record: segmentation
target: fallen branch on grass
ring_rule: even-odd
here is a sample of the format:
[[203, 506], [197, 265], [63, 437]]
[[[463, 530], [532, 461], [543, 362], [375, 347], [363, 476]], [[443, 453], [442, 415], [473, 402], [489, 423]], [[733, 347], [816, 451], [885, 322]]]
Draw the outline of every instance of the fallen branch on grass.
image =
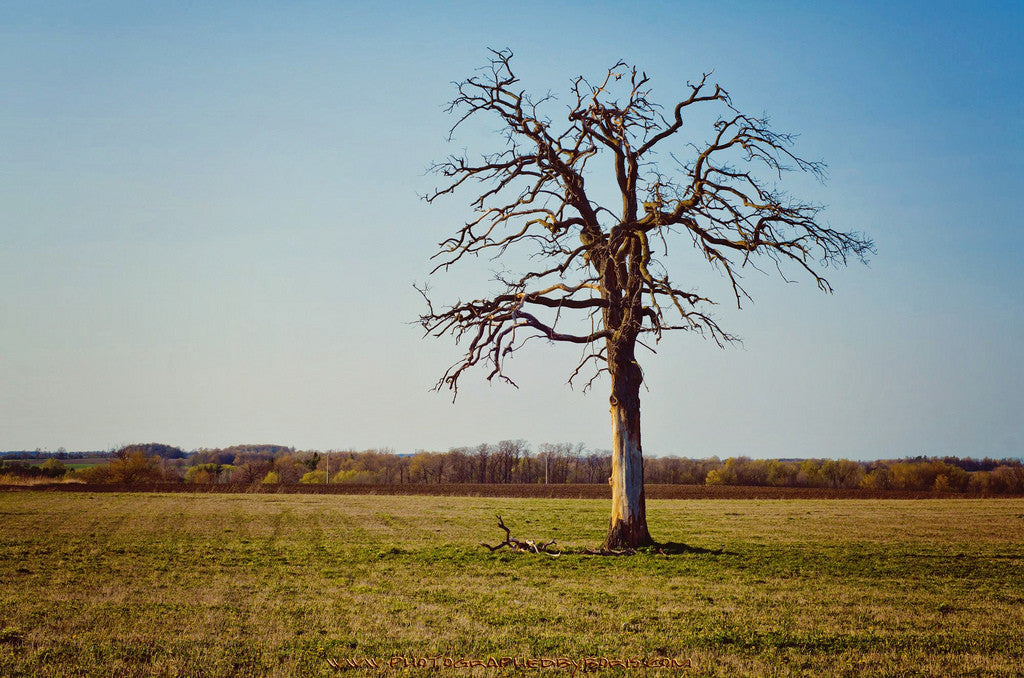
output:
[[499, 514], [497, 517], [499, 527], [505, 532], [506, 536], [504, 541], [494, 546], [489, 545], [481, 542], [481, 545], [493, 552], [507, 546], [513, 551], [533, 553], [538, 554], [542, 553], [554, 557], [561, 555], [560, 552], [549, 551], [548, 548], [555, 544], [555, 539], [538, 544], [531, 540], [522, 540], [511, 537], [510, 529], [506, 527], [501, 516]]

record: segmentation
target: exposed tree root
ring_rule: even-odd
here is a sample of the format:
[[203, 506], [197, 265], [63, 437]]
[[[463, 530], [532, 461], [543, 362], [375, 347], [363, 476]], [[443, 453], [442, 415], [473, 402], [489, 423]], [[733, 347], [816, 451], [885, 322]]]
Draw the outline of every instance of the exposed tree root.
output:
[[493, 552], [507, 546], [513, 551], [533, 553], [538, 554], [542, 553], [554, 557], [560, 556], [562, 552], [556, 552], [547, 550], [556, 543], [554, 539], [539, 544], [531, 540], [522, 540], [511, 537], [510, 529], [506, 527], [500, 515], [497, 518], [499, 527], [505, 532], [506, 536], [504, 541], [494, 546], [489, 545], [481, 542], [481, 545]]

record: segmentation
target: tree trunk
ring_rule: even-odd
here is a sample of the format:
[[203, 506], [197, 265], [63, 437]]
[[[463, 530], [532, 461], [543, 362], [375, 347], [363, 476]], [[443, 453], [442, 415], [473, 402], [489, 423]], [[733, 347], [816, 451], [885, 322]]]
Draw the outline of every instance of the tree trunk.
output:
[[609, 529], [604, 547], [610, 549], [636, 548], [654, 543], [647, 528], [643, 476], [643, 463], [641, 443], [639, 390], [642, 382], [641, 370], [632, 358], [630, 350], [628, 360], [609, 362], [611, 375], [612, 393], [610, 398], [613, 440], [611, 485], [612, 489], [612, 511]]

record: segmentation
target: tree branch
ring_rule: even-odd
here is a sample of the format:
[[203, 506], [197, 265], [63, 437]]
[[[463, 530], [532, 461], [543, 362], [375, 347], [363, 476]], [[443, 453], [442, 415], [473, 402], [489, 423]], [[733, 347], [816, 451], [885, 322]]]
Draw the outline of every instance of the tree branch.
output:
[[[560, 128], [543, 111], [555, 97], [530, 98], [511, 69], [512, 51], [493, 51], [489, 67], [460, 83], [448, 111], [457, 116], [448, 138], [470, 119], [488, 118], [501, 124], [505, 147], [475, 160], [455, 155], [431, 168], [446, 181], [425, 198], [429, 203], [479, 184], [480, 191], [470, 202], [477, 215], [439, 245], [434, 272], [447, 269], [468, 255], [502, 257], [512, 250], [532, 256], [534, 263], [516, 279], [498, 278], [503, 288], [490, 297], [435, 310], [429, 299], [420, 322], [428, 336], [450, 335], [466, 344], [463, 357], [437, 383], [456, 392], [459, 378], [469, 368], [484, 362], [491, 368], [487, 379], [498, 377], [514, 384], [504, 373], [504, 361], [532, 338], [581, 344], [585, 352], [570, 377], [570, 384], [584, 368], [595, 368], [594, 377], [608, 370], [608, 347], [632, 346], [643, 333], [660, 341], [665, 331], [694, 331], [723, 345], [736, 341], [709, 313], [715, 301], [673, 282], [649, 241], [656, 234], [668, 255], [670, 241], [682, 231], [710, 264], [722, 272], [738, 307], [749, 296], [741, 283], [743, 270], [768, 259], [785, 278], [783, 266], [805, 272], [823, 292], [833, 290], [821, 271], [855, 257], [863, 261], [875, 250], [872, 241], [861, 233], [837, 231], [820, 221], [821, 206], [792, 199], [773, 184], [787, 172], [800, 171], [824, 179], [824, 163], [802, 159], [792, 151], [795, 136], [773, 130], [767, 118], [746, 115], [735, 108], [728, 93], [704, 73], [666, 118], [651, 97], [648, 75], [619, 61], [598, 81], [572, 80], [569, 112]], [[593, 201], [586, 188], [593, 157], [609, 156], [621, 209]], [[692, 112], [709, 107], [719, 115], [704, 141], [682, 139], [685, 122]], [[674, 174], [654, 160], [654, 153], [673, 142], [692, 153], [690, 162], [678, 161]], [[563, 314], [579, 311], [593, 323], [590, 332], [564, 328]]]

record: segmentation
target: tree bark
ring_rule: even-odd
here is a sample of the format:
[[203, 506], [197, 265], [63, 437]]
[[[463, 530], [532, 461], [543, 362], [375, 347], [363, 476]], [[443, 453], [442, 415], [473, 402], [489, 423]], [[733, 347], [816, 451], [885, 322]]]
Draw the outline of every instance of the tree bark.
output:
[[611, 487], [612, 491], [612, 511], [608, 534], [604, 546], [613, 550], [646, 546], [654, 543], [647, 528], [641, 441], [639, 390], [642, 382], [642, 374], [632, 355], [632, 351], [626, 351], [629, 356], [619, 356], [619, 360], [609, 361], [612, 386], [610, 405], [613, 438]]

